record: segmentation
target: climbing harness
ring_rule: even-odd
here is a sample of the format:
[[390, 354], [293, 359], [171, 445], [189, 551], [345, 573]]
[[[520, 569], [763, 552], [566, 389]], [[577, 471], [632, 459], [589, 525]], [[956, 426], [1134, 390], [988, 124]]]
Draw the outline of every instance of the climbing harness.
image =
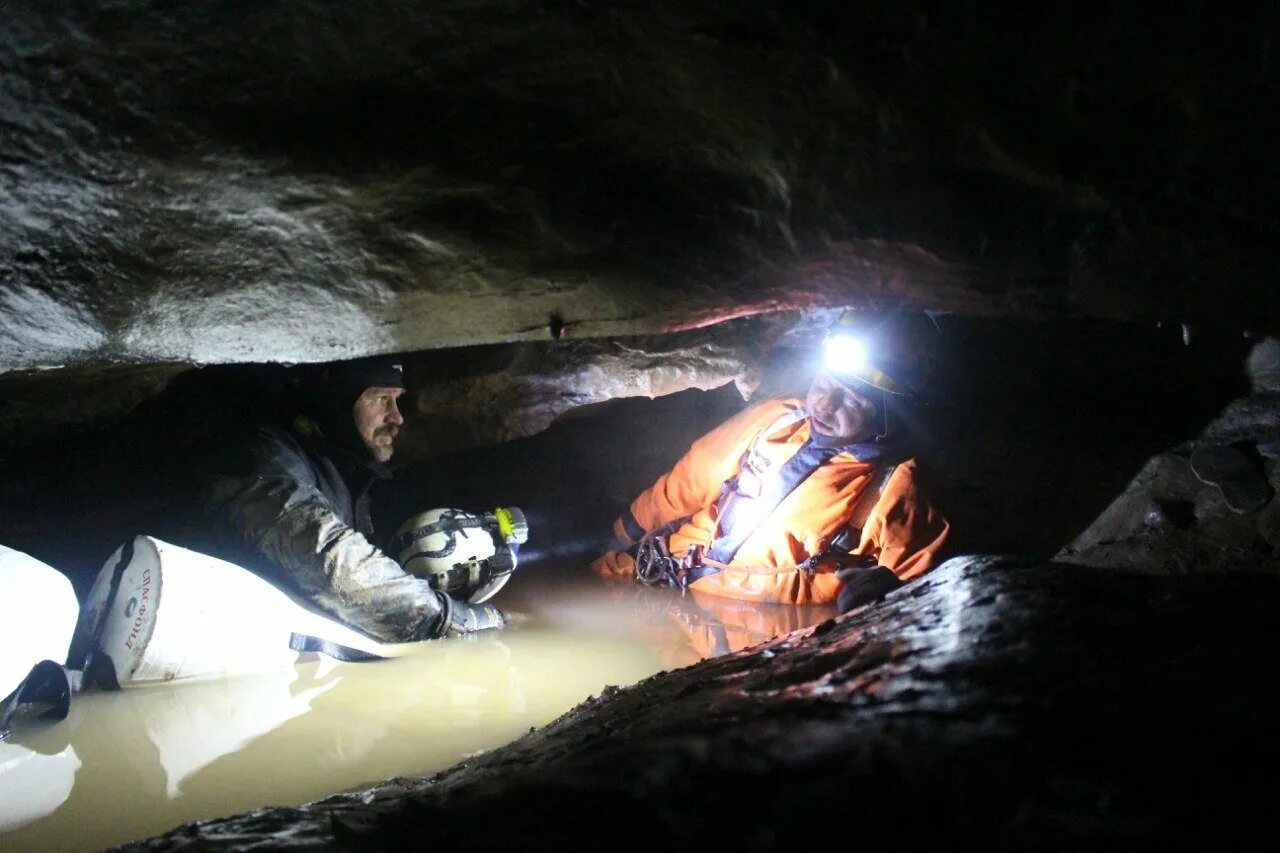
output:
[[[740, 548], [782, 502], [823, 464], [841, 452], [857, 450], [857, 456], [876, 463], [871, 479], [855, 505], [849, 523], [823, 554], [811, 556], [793, 569], [813, 574], [821, 563], [836, 554], [847, 554], [860, 545], [863, 528], [898, 464], [889, 447], [873, 444], [826, 448], [807, 440], [787, 459], [777, 462], [768, 458], [760, 447], [770, 436], [807, 418], [809, 413], [801, 407], [783, 414], [758, 434], [742, 457], [739, 474], [724, 483], [717, 504], [716, 532], [708, 546], [692, 545], [680, 557], [670, 553], [669, 536], [688, 522], [690, 517], [681, 518], [642, 536], [635, 549], [636, 577], [640, 583], [652, 586], [670, 586], [684, 591], [693, 582], [728, 569]], [[778, 574], [792, 569], [733, 565], [732, 571], [746, 574]]]
[[648, 586], [672, 586], [683, 589], [683, 585], [679, 582], [679, 561], [670, 554], [667, 537], [686, 521], [686, 517], [656, 529], [652, 532], [644, 535], [637, 544], [635, 556], [637, 581]]

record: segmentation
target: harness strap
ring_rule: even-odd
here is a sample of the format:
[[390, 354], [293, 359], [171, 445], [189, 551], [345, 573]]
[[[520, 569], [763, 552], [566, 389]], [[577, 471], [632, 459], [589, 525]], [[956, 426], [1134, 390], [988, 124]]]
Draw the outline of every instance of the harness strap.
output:
[[807, 409], [799, 408], [784, 413], [756, 435], [742, 459], [739, 474], [725, 482], [717, 504], [718, 516], [716, 531], [724, 531], [723, 535], [714, 538], [708, 547], [706, 557], [728, 564], [749, 537], [778, 505], [835, 451], [829, 453], [807, 441], [779, 466], [775, 476], [769, 476], [773, 463], [760, 450], [760, 445], [774, 434], [807, 418]]
[[804, 407], [783, 413], [767, 427], [758, 433], [740, 459], [740, 474], [725, 481], [722, 487], [720, 501], [724, 500], [732, 491], [758, 496], [764, 479], [774, 465], [773, 461], [760, 450], [760, 445], [777, 432], [803, 420], [809, 416]]
[[894, 463], [880, 467], [873, 474], [867, 489], [858, 499], [848, 524], [831, 543], [831, 549], [849, 553], [860, 544], [863, 530], [872, 510], [879, 500], [898, 465]]
[[763, 484], [759, 495], [754, 497], [734, 491], [721, 500], [718, 527], [724, 534], [710, 542], [706, 557], [724, 563], [730, 563], [747, 540], [763, 523], [776, 508], [823, 464], [839, 452], [839, 448], [823, 448], [808, 440]]
[[635, 517], [629, 506], [623, 512], [620, 517], [623, 529], [627, 536], [634, 542], [638, 542], [646, 536], [646, 532]]
[[770, 436], [784, 428], [799, 422], [807, 418], [809, 413], [805, 408], [801, 407], [784, 413], [777, 418], [765, 429], [759, 432], [749, 447], [748, 455], [762, 460], [767, 468], [769, 460], [760, 453], [759, 446]]
[[[880, 466], [873, 473], [866, 489], [858, 498], [848, 524], [832, 542], [829, 551], [850, 552], [860, 544], [862, 532], [870, 515], [899, 464], [894, 463]], [[685, 570], [684, 581], [686, 585], [707, 576], [730, 569], [729, 560], [723, 560], [709, 548], [707, 554], [701, 556], [697, 564]], [[733, 566], [732, 571], [750, 575], [770, 575], [790, 571], [771, 567]], [[803, 566], [797, 566], [795, 570], [802, 570]], [[782, 475], [785, 471], [785, 467], [778, 473]]]
[[0, 741], [9, 736], [13, 720], [21, 713], [32, 712], [33, 718], [49, 718], [61, 720], [67, 716], [72, 692], [71, 678], [66, 668], [53, 661], [45, 660], [36, 664], [17, 688], [0, 702]]
[[295, 651], [316, 653], [323, 654], [341, 662], [366, 662], [388, 660], [383, 656], [357, 649], [318, 637], [294, 632], [290, 635], [289, 648]]

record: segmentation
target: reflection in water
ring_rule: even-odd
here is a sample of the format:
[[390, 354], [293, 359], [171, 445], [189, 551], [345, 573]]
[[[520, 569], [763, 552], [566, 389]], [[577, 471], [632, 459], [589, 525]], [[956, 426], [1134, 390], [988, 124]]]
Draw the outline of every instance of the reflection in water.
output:
[[573, 594], [544, 587], [519, 605], [535, 617], [525, 626], [505, 633], [413, 646], [405, 656], [376, 664], [344, 664], [312, 658], [286, 670], [235, 679], [171, 684], [78, 696], [66, 722], [16, 734], [13, 742], [0, 744], [0, 847], [16, 849], [93, 849], [161, 832], [187, 820], [224, 815], [264, 805], [293, 805], [400, 775], [425, 775], [503, 744], [548, 721], [608, 684], [627, 685], [657, 671], [738, 649], [831, 615], [821, 609], [767, 608], [719, 599], [626, 589]]
[[2, 797], [0, 808], [0, 833], [16, 828], [45, 815], [63, 803], [71, 792], [81, 761], [69, 743], [56, 753], [45, 754], [29, 747], [0, 741], [0, 790]]

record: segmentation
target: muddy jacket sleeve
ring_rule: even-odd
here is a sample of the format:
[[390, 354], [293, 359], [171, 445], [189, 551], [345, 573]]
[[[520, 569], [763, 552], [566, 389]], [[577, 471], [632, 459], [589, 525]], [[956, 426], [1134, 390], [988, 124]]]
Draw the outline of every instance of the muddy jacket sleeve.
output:
[[619, 543], [628, 547], [645, 534], [673, 521], [692, 515], [719, 499], [724, 482], [738, 473], [741, 458], [756, 434], [789, 408], [783, 401], [773, 400], [743, 411], [695, 442], [670, 471], [659, 478], [654, 485], [640, 495], [615, 523], [614, 534]]
[[252, 567], [291, 593], [320, 607], [345, 623], [385, 642], [402, 642], [439, 636], [447, 626], [439, 596], [427, 582], [405, 573], [398, 564], [339, 518], [304, 453], [284, 439], [263, 433], [254, 447], [250, 474], [215, 477], [205, 504], [206, 512], [219, 515], [230, 524], [241, 550], [258, 562]]

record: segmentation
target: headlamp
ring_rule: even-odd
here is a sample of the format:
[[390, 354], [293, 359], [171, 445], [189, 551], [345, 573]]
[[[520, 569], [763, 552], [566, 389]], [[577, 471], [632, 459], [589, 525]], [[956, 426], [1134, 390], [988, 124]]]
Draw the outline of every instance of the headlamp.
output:
[[829, 335], [823, 340], [824, 356], [824, 364], [827, 370], [837, 375], [848, 375], [856, 373], [866, 368], [868, 359], [867, 345], [862, 339], [851, 334], [834, 333]]

